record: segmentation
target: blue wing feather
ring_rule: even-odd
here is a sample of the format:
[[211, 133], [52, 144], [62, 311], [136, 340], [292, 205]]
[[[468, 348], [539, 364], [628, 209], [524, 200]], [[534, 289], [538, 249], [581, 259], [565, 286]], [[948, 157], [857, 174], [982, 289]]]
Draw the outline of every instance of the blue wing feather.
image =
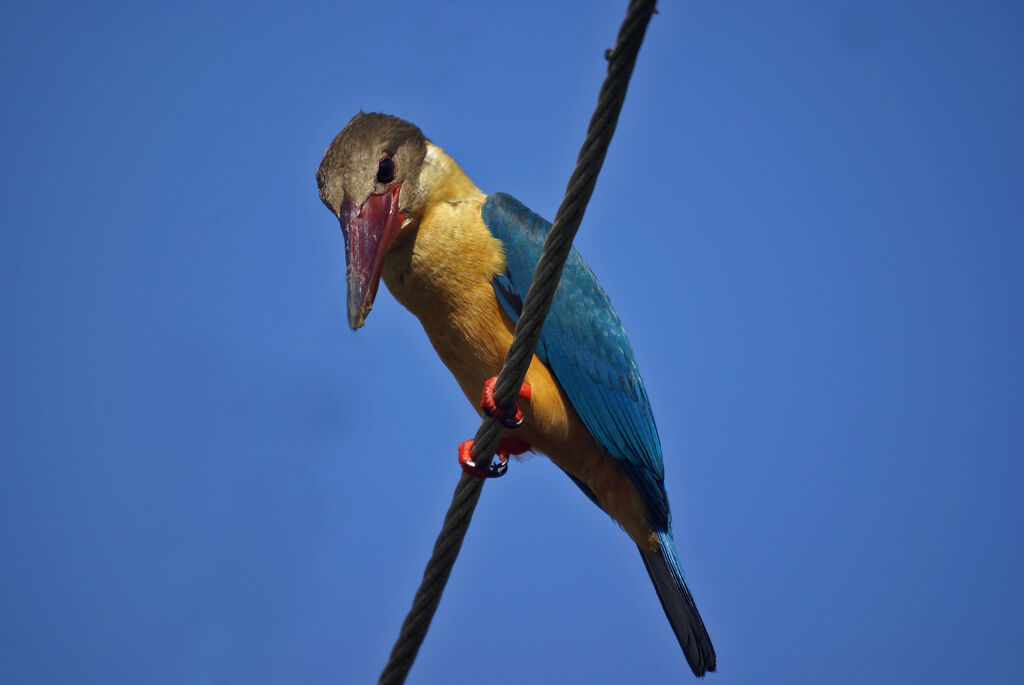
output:
[[[649, 401], [629, 341], [608, 297], [579, 253], [573, 248], [566, 262], [560, 282], [542, 331], [536, 354], [551, 370], [589, 431], [606, 451], [621, 462], [627, 474], [648, 503], [652, 524], [656, 530], [668, 530], [670, 518], [665, 490], [661, 448]], [[496, 193], [488, 196], [482, 208], [482, 219], [493, 235], [504, 243], [507, 273], [495, 277], [493, 284], [499, 303], [513, 320], [517, 321], [551, 224], [507, 194]]]

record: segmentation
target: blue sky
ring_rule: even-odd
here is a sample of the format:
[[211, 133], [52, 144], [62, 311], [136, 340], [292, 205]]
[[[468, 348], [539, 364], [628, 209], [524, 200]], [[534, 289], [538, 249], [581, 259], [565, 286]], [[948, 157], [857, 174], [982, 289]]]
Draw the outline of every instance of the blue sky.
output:
[[[403, 115], [454, 156], [483, 190], [509, 192], [548, 218], [554, 215], [583, 137], [625, 3], [177, 3], [155, 7], [113, 3], [7, 3], [0, 12], [0, 287], [0, 681], [14, 683], [374, 683], [406, 612], [459, 474], [455, 450], [478, 423], [416, 321], [383, 290], [364, 330], [346, 328], [343, 236], [317, 197], [313, 174], [330, 139], [359, 108]], [[604, 284], [630, 333], [659, 422], [680, 555], [718, 653], [717, 683], [1020, 683], [1023, 578], [1024, 295], [1024, 98], [1020, 84], [1024, 14], [1019, 3], [861, 3], [662, 2], [643, 47], [617, 133], [576, 243]], [[409, 683], [689, 682], [690, 676], [632, 543], [545, 459], [537, 456], [488, 486]]]

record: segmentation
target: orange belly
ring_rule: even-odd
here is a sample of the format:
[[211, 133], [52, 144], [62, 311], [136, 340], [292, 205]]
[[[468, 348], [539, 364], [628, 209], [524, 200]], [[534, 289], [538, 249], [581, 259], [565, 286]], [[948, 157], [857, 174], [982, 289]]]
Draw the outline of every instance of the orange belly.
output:
[[[528, 443], [538, 452], [547, 456], [559, 467], [588, 486], [601, 506], [644, 550], [656, 551], [658, 543], [650, 527], [646, 504], [618, 462], [600, 447], [583, 423], [549, 369], [534, 355], [525, 379], [532, 391], [530, 400], [521, 400], [525, 421], [520, 428], [508, 431], [507, 435]], [[489, 285], [473, 310], [475, 316], [473, 322], [448, 319], [438, 325], [428, 317], [420, 319], [439, 356], [455, 376], [465, 395], [478, 411], [484, 382], [499, 373], [514, 332], [513, 323], [501, 309]]]

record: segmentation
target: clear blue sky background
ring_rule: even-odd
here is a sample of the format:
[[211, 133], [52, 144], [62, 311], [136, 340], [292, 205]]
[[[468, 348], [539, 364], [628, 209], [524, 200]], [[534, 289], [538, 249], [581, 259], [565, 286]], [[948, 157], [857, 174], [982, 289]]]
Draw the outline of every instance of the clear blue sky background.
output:
[[[365, 330], [346, 328], [343, 236], [317, 197], [313, 173], [334, 133], [360, 108], [403, 115], [454, 156], [485, 191], [507, 191], [550, 218], [558, 206], [585, 130], [625, 3], [428, 3], [6, 3], [0, 11], [0, 370], [0, 683], [374, 683], [406, 611], [459, 474], [455, 448], [478, 423], [414, 319], [383, 291]], [[720, 658], [712, 683], [1024, 683], [1024, 533], [1024, 328], [1023, 9], [1019, 2], [806, 2], [664, 2], [649, 31], [615, 138], [577, 243], [603, 281], [630, 333], [658, 417], [681, 556]], [[688, 671], [632, 543], [544, 458], [533, 458], [488, 487], [409, 683], [589, 683], [690, 682]]]

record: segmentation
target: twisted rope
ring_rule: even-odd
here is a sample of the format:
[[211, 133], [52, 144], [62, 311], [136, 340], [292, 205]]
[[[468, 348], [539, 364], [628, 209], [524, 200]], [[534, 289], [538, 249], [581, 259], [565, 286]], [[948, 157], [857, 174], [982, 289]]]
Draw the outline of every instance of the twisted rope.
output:
[[[531, 360], [574, 238], [595, 185], [616, 125], [640, 46], [655, 5], [655, 0], [631, 0], [613, 50], [606, 54], [609, 64], [577, 163], [545, 244], [508, 351], [495, 386], [495, 405], [511, 412]], [[457, 486], [421, 583], [389, 659], [379, 679], [379, 685], [399, 685], [404, 682], [425, 636], [461, 546], [485, 480], [463, 474]], [[473, 458], [479, 465], [496, 452], [504, 427], [485, 413], [474, 439]]]

